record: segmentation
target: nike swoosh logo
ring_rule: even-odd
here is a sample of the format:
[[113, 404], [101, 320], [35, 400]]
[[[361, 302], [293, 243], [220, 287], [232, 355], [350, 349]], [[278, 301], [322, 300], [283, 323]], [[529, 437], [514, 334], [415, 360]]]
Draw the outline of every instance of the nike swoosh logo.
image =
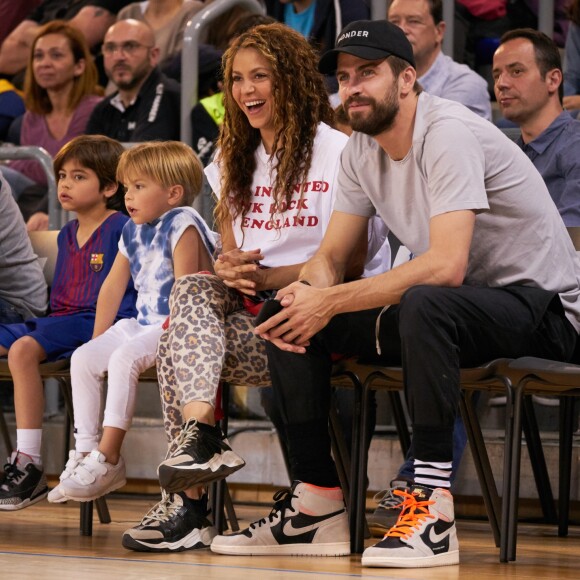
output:
[[449, 534], [449, 529], [445, 530], [444, 532], [439, 534], [436, 532], [434, 527], [432, 527], [429, 532], [429, 538], [430, 542], [434, 545], [442, 542]]
[[[298, 518], [294, 517], [286, 518], [271, 528], [272, 534], [279, 544], [290, 543], [310, 543], [321, 524], [339, 515], [344, 513], [344, 509], [333, 513], [320, 516], [306, 516], [302, 513]], [[298, 527], [294, 526], [294, 522], [299, 523]]]
[[445, 522], [439, 519], [439, 521], [429, 524], [421, 535], [421, 537], [426, 545], [435, 553], [441, 552], [449, 549], [450, 532], [455, 522]]

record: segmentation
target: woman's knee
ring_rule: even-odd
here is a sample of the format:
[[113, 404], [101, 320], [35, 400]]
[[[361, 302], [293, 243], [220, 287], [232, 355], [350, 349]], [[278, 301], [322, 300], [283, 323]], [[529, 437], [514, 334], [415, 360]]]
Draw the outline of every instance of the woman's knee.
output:
[[175, 282], [170, 297], [173, 305], [181, 307], [192, 304], [201, 304], [211, 299], [217, 294], [222, 296], [227, 289], [219, 277], [207, 274], [193, 274], [178, 278]]

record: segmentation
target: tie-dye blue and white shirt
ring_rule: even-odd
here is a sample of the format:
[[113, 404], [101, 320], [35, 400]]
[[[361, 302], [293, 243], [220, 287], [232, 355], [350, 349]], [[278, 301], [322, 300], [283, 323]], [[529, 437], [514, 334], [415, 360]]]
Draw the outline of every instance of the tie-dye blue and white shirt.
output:
[[216, 240], [216, 234], [212, 232], [197, 211], [190, 207], [178, 207], [167, 212], [153, 222], [137, 225], [130, 219], [124, 227], [119, 244], [119, 252], [129, 260], [130, 270], [137, 293], [137, 319], [141, 325], [162, 324], [169, 314], [169, 297], [174, 281], [173, 255], [176, 245], [186, 229], [192, 226], [196, 228], [209, 255], [213, 256]]

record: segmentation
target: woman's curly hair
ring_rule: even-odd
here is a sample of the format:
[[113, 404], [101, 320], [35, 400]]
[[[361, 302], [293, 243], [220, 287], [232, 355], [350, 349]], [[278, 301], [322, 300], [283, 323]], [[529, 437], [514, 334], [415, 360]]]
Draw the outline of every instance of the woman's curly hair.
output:
[[238, 37], [223, 56], [225, 116], [218, 143], [220, 164], [222, 175], [221, 188], [222, 194], [216, 208], [216, 222], [220, 225], [245, 214], [248, 210], [254, 172], [256, 168], [255, 153], [261, 138], [259, 130], [252, 127], [243, 111], [239, 108], [232, 95], [234, 58], [240, 49], [255, 49], [267, 60], [272, 70], [272, 92], [274, 103], [274, 118], [275, 136], [271, 155], [276, 173], [272, 193], [272, 215], [282, 213], [280, 209], [291, 199], [295, 185], [305, 182], [311, 164], [314, 140], [319, 122], [332, 123], [333, 115], [322, 75], [317, 70], [318, 56], [303, 36], [284, 25], [276, 23], [257, 26]]

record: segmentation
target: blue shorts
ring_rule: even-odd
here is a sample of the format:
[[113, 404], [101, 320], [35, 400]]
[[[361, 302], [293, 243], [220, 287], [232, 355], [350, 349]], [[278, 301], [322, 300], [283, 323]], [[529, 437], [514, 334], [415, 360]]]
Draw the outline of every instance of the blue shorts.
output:
[[70, 357], [77, 348], [91, 339], [94, 327], [95, 313], [91, 312], [85, 312], [77, 314], [30, 319], [22, 323], [6, 324], [0, 324], [0, 344], [8, 350], [16, 340], [25, 336], [30, 336], [40, 344], [47, 354], [47, 361], [53, 361]]

